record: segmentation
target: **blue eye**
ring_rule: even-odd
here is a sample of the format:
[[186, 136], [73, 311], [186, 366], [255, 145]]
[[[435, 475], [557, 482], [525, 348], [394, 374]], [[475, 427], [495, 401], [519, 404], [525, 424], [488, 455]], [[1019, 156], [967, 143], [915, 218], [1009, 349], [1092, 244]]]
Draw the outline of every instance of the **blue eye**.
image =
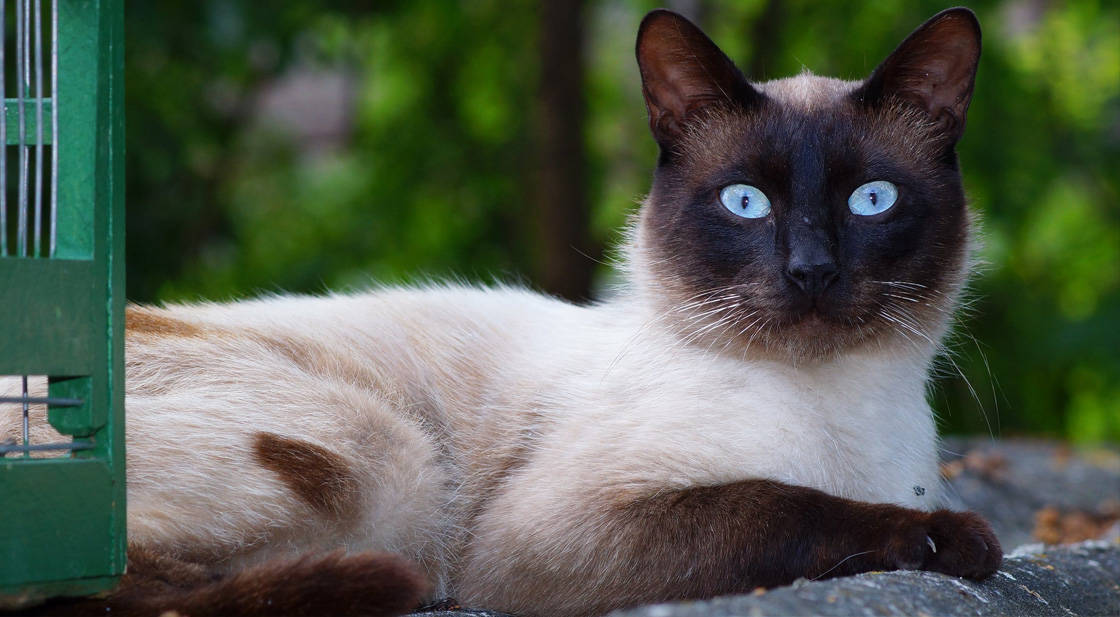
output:
[[855, 215], [868, 216], [881, 213], [889, 209], [895, 202], [897, 198], [897, 187], [892, 183], [885, 181], [874, 181], [862, 185], [855, 190], [848, 199], [848, 207]]
[[771, 208], [769, 200], [762, 191], [753, 186], [742, 184], [734, 184], [723, 188], [720, 193], [720, 199], [723, 205], [730, 211], [740, 217], [755, 219], [767, 216], [770, 212]]

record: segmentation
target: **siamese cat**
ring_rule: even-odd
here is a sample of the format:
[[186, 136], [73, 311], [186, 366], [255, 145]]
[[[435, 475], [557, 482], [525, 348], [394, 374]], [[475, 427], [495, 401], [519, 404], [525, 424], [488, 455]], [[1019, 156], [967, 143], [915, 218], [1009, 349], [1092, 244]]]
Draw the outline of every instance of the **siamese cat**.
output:
[[47, 606], [43, 612], [134, 614], [394, 614], [440, 596], [521, 615], [588, 616], [635, 604], [713, 596], [873, 570], [920, 569], [981, 580], [997, 570], [1003, 554], [990, 526], [977, 514], [939, 509], [938, 441], [926, 394], [928, 373], [969, 272], [972, 228], [954, 148], [964, 128], [980, 51], [980, 29], [972, 11], [946, 9], [918, 28], [865, 80], [852, 82], [809, 74], [752, 84], [700, 29], [672, 11], [651, 11], [640, 24], [636, 51], [652, 135], [661, 148], [651, 188], [627, 236], [623, 287], [607, 300], [582, 307], [513, 287], [428, 286], [316, 297], [273, 296], [232, 303], [129, 307], [126, 338], [129, 572], [118, 590], [104, 598]]

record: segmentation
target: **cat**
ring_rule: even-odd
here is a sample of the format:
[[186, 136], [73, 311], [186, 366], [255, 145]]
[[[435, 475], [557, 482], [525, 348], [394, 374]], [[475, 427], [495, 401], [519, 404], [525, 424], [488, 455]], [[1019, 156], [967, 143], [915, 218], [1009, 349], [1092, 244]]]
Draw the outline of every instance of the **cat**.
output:
[[867, 79], [855, 83], [810, 74], [752, 84], [700, 29], [674, 12], [654, 10], [640, 24], [636, 50], [652, 135], [661, 148], [651, 187], [623, 248], [625, 284], [607, 300], [581, 307], [514, 287], [427, 286], [315, 297], [274, 296], [232, 303], [128, 307], [126, 334], [129, 573], [119, 590], [105, 598], [44, 608], [122, 614], [176, 609], [185, 614], [392, 614], [439, 596], [523, 615], [584, 616], [642, 603], [706, 597], [872, 570], [921, 569], [982, 580], [997, 570], [1003, 553], [990, 527], [978, 514], [941, 509], [935, 423], [925, 397], [927, 376], [969, 272], [973, 232], [954, 149], [963, 132], [980, 53], [980, 26], [970, 10], [943, 10], [913, 32]]

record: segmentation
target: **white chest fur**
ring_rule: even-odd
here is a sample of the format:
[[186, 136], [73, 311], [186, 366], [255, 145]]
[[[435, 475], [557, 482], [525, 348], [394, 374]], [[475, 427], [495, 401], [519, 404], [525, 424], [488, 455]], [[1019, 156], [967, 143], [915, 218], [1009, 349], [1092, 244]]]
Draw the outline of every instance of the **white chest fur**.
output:
[[[541, 483], [564, 476], [587, 489], [651, 488], [658, 490], [762, 478], [817, 488], [831, 494], [869, 502], [888, 502], [926, 510], [940, 505], [935, 425], [924, 395], [927, 355], [884, 351], [851, 353], [834, 360], [797, 367], [779, 362], [733, 358], [694, 348], [670, 348], [670, 343], [650, 333], [619, 337], [627, 328], [611, 328], [614, 333], [592, 329], [577, 337], [601, 352], [574, 359], [582, 369], [567, 371], [562, 396], [552, 397], [554, 432], [541, 442], [529, 475], [539, 474]], [[556, 373], [557, 353], [524, 363], [529, 369]], [[569, 339], [538, 343], [560, 351], [578, 344]]]

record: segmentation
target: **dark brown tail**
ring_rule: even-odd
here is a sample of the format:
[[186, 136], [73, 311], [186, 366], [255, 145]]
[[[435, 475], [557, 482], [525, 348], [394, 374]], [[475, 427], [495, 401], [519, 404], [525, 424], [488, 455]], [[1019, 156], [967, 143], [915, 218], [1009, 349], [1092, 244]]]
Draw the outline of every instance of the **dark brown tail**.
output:
[[212, 575], [204, 566], [153, 553], [137, 547], [130, 547], [128, 571], [117, 588], [106, 597], [58, 600], [28, 611], [27, 615], [150, 617], [171, 613], [186, 617], [229, 616], [289, 616], [293, 617], [336, 616], [390, 617], [403, 614], [417, 606], [429, 587], [424, 578], [414, 566], [400, 556], [378, 553], [347, 554], [342, 551], [269, 562], [227, 575]]

